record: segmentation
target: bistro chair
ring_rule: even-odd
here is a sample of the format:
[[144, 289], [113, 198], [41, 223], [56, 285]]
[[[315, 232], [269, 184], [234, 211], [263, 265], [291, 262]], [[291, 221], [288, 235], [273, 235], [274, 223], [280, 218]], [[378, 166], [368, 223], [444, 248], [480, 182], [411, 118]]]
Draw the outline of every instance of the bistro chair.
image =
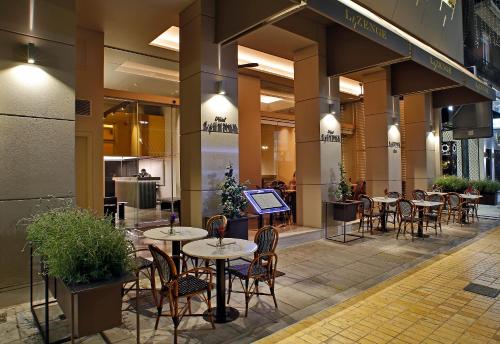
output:
[[418, 218], [415, 216], [416, 212], [415, 209], [415, 205], [411, 201], [403, 199], [399, 199], [397, 203], [398, 215], [400, 220], [398, 230], [396, 237], [397, 239], [401, 231], [403, 225], [403, 236], [406, 232], [407, 224], [410, 223], [412, 239], [413, 240], [414, 233], [413, 226], [414, 223], [418, 222]]
[[368, 225], [370, 229], [370, 234], [373, 234], [373, 218], [378, 219], [380, 224], [381, 215], [379, 211], [374, 209], [374, 203], [373, 199], [366, 195], [360, 195], [359, 199], [361, 202], [361, 217], [359, 229], [363, 231], [365, 223], [366, 223], [368, 229]]
[[[472, 222], [474, 222], [474, 217], [479, 223], [478, 212], [479, 202], [479, 198], [475, 198], [477, 199], [469, 199], [464, 202], [464, 206], [471, 215]], [[479, 196], [480, 194], [479, 190], [474, 189], [468, 193], [470, 194]]]
[[[148, 245], [149, 249], [153, 258], [155, 270], [158, 274], [161, 284], [159, 299], [155, 299], [157, 310], [157, 316], [155, 324], [155, 330], [157, 330], [160, 316], [170, 316], [174, 324], [174, 343], [177, 343], [177, 332], [180, 322], [184, 316], [203, 316], [203, 313], [193, 314], [191, 310], [191, 300], [195, 296], [207, 304], [207, 310], [211, 310], [211, 291], [213, 286], [212, 279], [212, 270], [205, 268], [193, 268], [178, 275], [173, 258], [154, 245]], [[166, 297], [168, 300], [170, 312], [166, 314], [162, 313], [164, 300]], [[215, 329], [214, 320], [211, 312], [207, 312], [209, 320], [213, 329]], [[181, 305], [178, 301], [185, 298], [185, 303]], [[205, 275], [207, 279], [202, 279], [197, 276]], [[183, 260], [183, 266], [187, 265], [182, 257], [177, 257]]]
[[428, 207], [424, 216], [426, 230], [428, 229], [429, 221], [434, 223], [435, 234], [437, 235], [437, 227], [438, 225], [441, 233], [442, 233], [441, 221], [443, 209], [445, 201], [445, 197], [441, 195], [435, 194], [428, 196], [428, 201], [435, 202], [441, 202], [442, 204], [436, 206]]
[[[267, 226], [258, 230], [254, 240], [257, 245], [257, 249], [251, 262], [239, 265], [235, 265], [228, 268], [229, 282], [228, 297], [227, 304], [230, 300], [231, 292], [245, 293], [245, 317], [248, 313], [248, 306], [251, 298], [255, 295], [265, 295], [272, 296], [276, 309], [278, 307], [274, 289], [275, 284], [277, 260], [278, 258], [275, 252], [279, 237], [279, 232], [275, 227]], [[233, 291], [232, 286], [235, 278], [239, 278], [243, 291]], [[270, 293], [263, 293], [259, 291], [259, 282], [267, 283]]]
[[447, 196], [447, 211], [448, 213], [447, 222], [448, 225], [452, 215], [453, 217], [453, 222], [456, 222], [456, 218], [458, 217], [458, 220], [461, 225], [463, 224], [462, 217], [468, 217], [468, 213], [467, 209], [463, 207], [463, 200], [458, 193], [454, 192], [450, 192]]
[[427, 195], [425, 191], [420, 189], [415, 189], [412, 194], [412, 198], [415, 200], [425, 200]]
[[[154, 291], [155, 286], [155, 282], [153, 278], [153, 261], [146, 258], [142, 256], [138, 256], [138, 253], [143, 252], [149, 252], [149, 248], [143, 248], [137, 249], [132, 241], [127, 240], [129, 250], [129, 254], [132, 258], [133, 270], [137, 278], [142, 274], [150, 281], [151, 289], [139, 289], [139, 291], [144, 290], [151, 290], [153, 293], [153, 297], [155, 296]], [[135, 288], [137, 282], [130, 282], [124, 284], [122, 290], [122, 296], [124, 296], [133, 289]], [[135, 296], [138, 297], [138, 295]]]
[[[389, 216], [389, 215], [392, 216], [393, 221], [392, 221], [394, 228], [396, 223], [397, 217], [397, 201], [392, 203], [387, 204], [386, 209], [386, 223], [388, 222]], [[401, 197], [400, 193], [398, 192], [393, 191], [387, 193], [387, 197], [400, 199]]]

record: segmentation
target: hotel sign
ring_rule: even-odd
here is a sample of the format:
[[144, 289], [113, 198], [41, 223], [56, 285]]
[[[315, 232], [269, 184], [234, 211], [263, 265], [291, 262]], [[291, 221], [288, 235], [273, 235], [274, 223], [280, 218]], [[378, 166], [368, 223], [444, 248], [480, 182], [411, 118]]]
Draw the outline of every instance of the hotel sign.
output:
[[327, 130], [327, 132], [320, 135], [320, 141], [325, 142], [335, 142], [340, 143], [341, 141], [341, 137], [339, 134], [335, 134], [335, 131], [333, 130]]
[[214, 121], [212, 122], [205, 121], [202, 126], [202, 131], [208, 132], [209, 134], [213, 132], [220, 133], [238, 134], [239, 130], [237, 124], [227, 122], [227, 117], [219, 116], [215, 116]]
[[399, 151], [397, 150], [401, 148], [401, 143], [396, 141], [389, 141], [388, 143], [388, 147], [392, 149], [393, 151], [393, 153], [397, 153]]
[[458, 84], [463, 84], [464, 80], [464, 73], [453, 66], [435, 56], [420, 48], [414, 45], [411, 45], [411, 50], [412, 60], [425, 67], [453, 81]]

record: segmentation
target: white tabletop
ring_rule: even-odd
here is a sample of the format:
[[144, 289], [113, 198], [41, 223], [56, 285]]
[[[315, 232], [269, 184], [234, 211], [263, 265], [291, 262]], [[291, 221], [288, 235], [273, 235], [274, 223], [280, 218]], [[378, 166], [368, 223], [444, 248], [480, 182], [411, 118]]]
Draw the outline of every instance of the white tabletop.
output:
[[199, 239], [207, 237], [208, 232], [205, 230], [200, 228], [190, 227], [174, 227], [175, 233], [172, 235], [169, 234], [170, 228], [169, 226], [165, 227], [160, 227], [151, 229], [144, 232], [144, 236], [150, 239], [166, 241], [186, 241]]
[[413, 200], [411, 201], [415, 206], [422, 207], [431, 207], [441, 205], [445, 203], [441, 202], [428, 201], [420, 200]]
[[477, 199], [482, 197], [481, 195], [467, 194], [460, 194], [460, 197], [466, 199]]
[[445, 192], [431, 191], [427, 191], [426, 194], [429, 195], [439, 195], [443, 196], [448, 194]]
[[392, 203], [397, 202], [398, 198], [394, 198], [386, 197], [380, 196], [382, 197], [372, 197], [373, 201], [380, 203]]
[[223, 244], [227, 244], [223, 248], [215, 247], [218, 241], [216, 238], [210, 238], [208, 239], [200, 240], [191, 242], [183, 246], [183, 252], [190, 256], [209, 259], [229, 259], [247, 256], [253, 253], [257, 250], [257, 246], [253, 241], [231, 238], [223, 238]]

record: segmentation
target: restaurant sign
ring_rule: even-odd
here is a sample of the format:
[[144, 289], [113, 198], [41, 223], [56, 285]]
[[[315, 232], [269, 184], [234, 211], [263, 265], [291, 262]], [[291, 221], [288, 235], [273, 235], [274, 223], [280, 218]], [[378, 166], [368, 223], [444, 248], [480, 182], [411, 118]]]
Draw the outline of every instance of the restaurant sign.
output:
[[401, 148], [401, 143], [396, 141], [389, 141], [388, 143], [388, 147], [392, 149], [393, 151], [393, 153], [397, 153], [399, 151], [397, 150]]
[[327, 132], [320, 135], [320, 141], [325, 142], [336, 142], [340, 143], [341, 141], [341, 137], [339, 134], [335, 134], [335, 131], [333, 130], [328, 130]]
[[227, 121], [227, 117], [219, 116], [215, 116], [214, 121], [212, 122], [205, 121], [202, 126], [202, 131], [204, 131], [210, 133], [214, 132], [221, 133], [238, 134], [239, 132], [238, 125], [233, 123], [228, 123]]

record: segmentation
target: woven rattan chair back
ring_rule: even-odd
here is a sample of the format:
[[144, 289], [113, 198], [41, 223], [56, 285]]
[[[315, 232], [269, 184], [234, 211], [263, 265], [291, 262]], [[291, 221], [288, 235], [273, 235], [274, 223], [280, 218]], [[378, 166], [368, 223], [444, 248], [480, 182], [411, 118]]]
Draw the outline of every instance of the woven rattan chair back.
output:
[[401, 199], [399, 200], [398, 201], [398, 208], [401, 216], [405, 218], [410, 218], [413, 216], [414, 208], [413, 204], [409, 201], [407, 200]]
[[218, 229], [222, 226], [226, 231], [227, 223], [227, 218], [223, 215], [217, 215], [210, 217], [207, 221], [206, 225], [206, 229], [208, 233], [208, 237], [213, 238], [217, 238], [219, 237], [219, 233]]
[[254, 241], [257, 245], [256, 255], [265, 253], [270, 252], [274, 253], [278, 242], [279, 236], [279, 232], [275, 227], [271, 226], [266, 226], [260, 229], [259, 229], [255, 237]]
[[412, 194], [414, 200], [425, 200], [426, 198], [426, 192], [424, 190], [416, 189], [415, 189]]
[[152, 256], [155, 267], [155, 269], [158, 273], [158, 274], [163, 288], [171, 281], [177, 277], [177, 271], [173, 259], [170, 257], [163, 251], [154, 245], [150, 244], [148, 246]]
[[455, 209], [459, 206], [461, 201], [460, 196], [458, 193], [455, 193], [453, 192], [448, 194], [448, 204], [450, 209]]
[[360, 197], [359, 199], [362, 203], [362, 210], [363, 214], [368, 215], [372, 214], [373, 210], [374, 203], [372, 199], [369, 196], [365, 195], [360, 195]]

